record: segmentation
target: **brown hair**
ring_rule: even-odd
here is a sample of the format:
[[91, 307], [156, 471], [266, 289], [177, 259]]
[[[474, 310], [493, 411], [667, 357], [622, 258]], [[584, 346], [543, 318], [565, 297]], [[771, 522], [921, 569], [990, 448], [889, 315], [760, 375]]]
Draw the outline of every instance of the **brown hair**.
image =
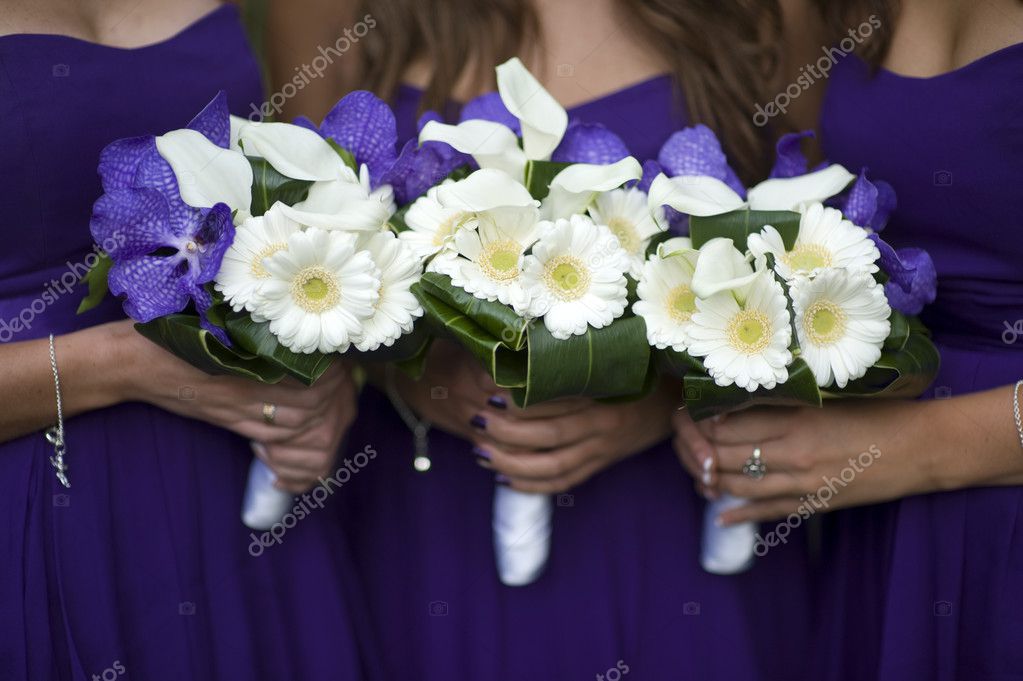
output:
[[[632, 32], [650, 45], [670, 67], [671, 73], [687, 104], [692, 123], [704, 123], [717, 132], [735, 168], [747, 182], [763, 176], [770, 162], [770, 139], [752, 123], [755, 103], [764, 99], [777, 63], [774, 45], [780, 32], [780, 13], [775, 1], [741, 0], [619, 0]], [[431, 65], [433, 71], [423, 97], [422, 108], [441, 109], [460, 79], [467, 77], [484, 87], [493, 87], [493, 66], [539, 43], [540, 23], [528, 0], [362, 0], [358, 15], [373, 14], [378, 26], [362, 39], [362, 85], [386, 98], [391, 98], [409, 64], [420, 58]]]
[[830, 41], [836, 42], [845, 36], [849, 27], [874, 14], [879, 20], [879, 25], [868, 38], [858, 45], [855, 52], [874, 68], [880, 67], [889, 49], [895, 24], [900, 8], [900, 0], [818, 0], [817, 4], [827, 26]]

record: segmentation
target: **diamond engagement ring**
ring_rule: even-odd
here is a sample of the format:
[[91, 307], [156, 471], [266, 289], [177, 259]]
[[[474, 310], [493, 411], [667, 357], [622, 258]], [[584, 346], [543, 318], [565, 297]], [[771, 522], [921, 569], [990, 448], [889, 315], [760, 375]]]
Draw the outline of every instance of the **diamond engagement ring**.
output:
[[262, 411], [264, 422], [269, 425], [273, 425], [275, 421], [277, 412], [277, 405], [270, 403], [264, 403]]
[[752, 454], [745, 462], [742, 468], [742, 473], [754, 480], [760, 480], [767, 474], [767, 467], [762, 458], [761, 448], [758, 446], [753, 449]]

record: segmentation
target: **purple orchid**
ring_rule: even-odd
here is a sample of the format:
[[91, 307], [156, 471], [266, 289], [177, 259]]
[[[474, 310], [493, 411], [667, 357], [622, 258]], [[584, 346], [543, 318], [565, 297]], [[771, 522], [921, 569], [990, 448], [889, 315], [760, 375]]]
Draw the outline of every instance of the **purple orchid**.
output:
[[306, 120], [296, 122], [319, 132], [351, 153], [359, 165], [365, 164], [369, 170], [370, 184], [373, 189], [385, 184], [392, 186], [396, 202], [400, 205], [406, 204], [423, 194], [457, 167], [465, 164], [467, 158], [444, 143], [430, 142], [420, 145], [414, 140], [409, 140], [398, 153], [395, 115], [384, 101], [367, 91], [354, 91], [339, 101], [326, 116], [319, 129]]
[[[193, 208], [182, 201], [174, 171], [158, 152], [155, 137], [150, 135], [119, 140], [107, 146], [101, 154], [99, 167], [104, 193], [95, 203], [89, 227], [96, 243], [113, 244], [108, 253], [113, 263], [108, 276], [109, 290], [116, 295], [123, 295], [125, 313], [141, 323], [181, 311], [193, 300], [199, 313], [201, 325], [225, 344], [229, 344], [226, 332], [209, 322], [206, 313], [212, 303], [212, 297], [205, 287], [218, 273], [224, 254], [233, 241], [234, 229], [230, 208], [222, 202], [207, 208]], [[226, 96], [221, 92], [187, 125], [224, 149], [229, 145], [230, 127]]]

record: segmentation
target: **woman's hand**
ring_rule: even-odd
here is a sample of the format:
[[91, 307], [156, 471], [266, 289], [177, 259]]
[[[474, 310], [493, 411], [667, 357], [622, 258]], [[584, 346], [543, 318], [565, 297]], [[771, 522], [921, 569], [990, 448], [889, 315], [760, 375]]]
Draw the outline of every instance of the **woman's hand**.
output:
[[610, 404], [587, 400], [583, 408], [559, 415], [538, 415], [534, 410], [548, 405], [519, 409], [511, 405], [501, 410], [491, 405], [477, 414], [472, 440], [483, 463], [499, 472], [513, 488], [526, 492], [556, 494], [580, 484], [598, 472], [622, 459], [640, 452], [666, 438], [670, 433], [670, 418], [680, 399], [680, 385], [677, 380], [662, 384], [650, 395], [638, 401]]
[[[268, 385], [237, 377], [209, 375], [189, 365], [135, 332], [123, 336], [127, 361], [135, 368], [129, 374], [138, 377], [130, 386], [125, 399], [143, 401], [180, 415], [204, 421], [236, 433], [255, 442], [255, 452], [278, 476], [277, 487], [297, 494], [311, 488], [320, 477], [330, 473], [341, 439], [354, 419], [356, 401], [354, 384], [346, 367], [337, 362], [310, 388], [288, 378], [277, 385]], [[264, 420], [264, 405], [274, 405], [275, 414], [271, 424]]]
[[[710, 498], [725, 492], [752, 502], [722, 515], [723, 523], [778, 519], [796, 511], [800, 505], [815, 512], [884, 501], [921, 493], [986, 484], [1017, 484], [1023, 461], [1012, 438], [1010, 398], [1004, 389], [952, 399], [924, 402], [896, 400], [850, 401], [828, 404], [823, 408], [756, 408], [694, 423], [684, 411], [674, 417], [676, 449], [683, 464]], [[757, 446], [768, 473], [758, 481], [743, 474], [741, 468]]]
[[522, 409], [515, 407], [508, 392], [497, 387], [486, 372], [465, 350], [447, 342], [437, 342], [431, 350], [424, 375], [418, 382], [396, 375], [396, 384], [402, 397], [419, 416], [445, 431], [472, 442], [480, 465], [496, 470], [500, 480], [524, 492], [557, 493], [581, 483], [600, 470], [665, 438], [670, 432], [669, 418], [676, 405], [678, 391], [667, 385], [639, 402], [612, 405], [579, 398], [556, 400]]

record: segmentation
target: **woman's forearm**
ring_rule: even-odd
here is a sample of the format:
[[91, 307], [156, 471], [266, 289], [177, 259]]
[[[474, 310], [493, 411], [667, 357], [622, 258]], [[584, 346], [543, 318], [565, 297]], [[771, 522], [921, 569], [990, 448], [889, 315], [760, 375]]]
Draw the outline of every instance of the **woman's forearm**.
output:
[[[115, 322], [56, 337], [55, 344], [61, 387], [64, 416], [69, 417], [124, 401], [134, 369], [127, 357], [121, 339], [128, 333], [135, 333], [127, 324]], [[56, 422], [55, 384], [50, 361], [48, 338], [0, 345], [0, 405], [0, 441], [6, 441], [46, 427]]]
[[918, 431], [924, 445], [931, 450], [931, 476], [938, 488], [944, 490], [984, 486], [1023, 485], [1023, 453], [1013, 413], [1012, 385], [944, 400], [934, 400], [927, 403], [928, 418], [921, 421]]

